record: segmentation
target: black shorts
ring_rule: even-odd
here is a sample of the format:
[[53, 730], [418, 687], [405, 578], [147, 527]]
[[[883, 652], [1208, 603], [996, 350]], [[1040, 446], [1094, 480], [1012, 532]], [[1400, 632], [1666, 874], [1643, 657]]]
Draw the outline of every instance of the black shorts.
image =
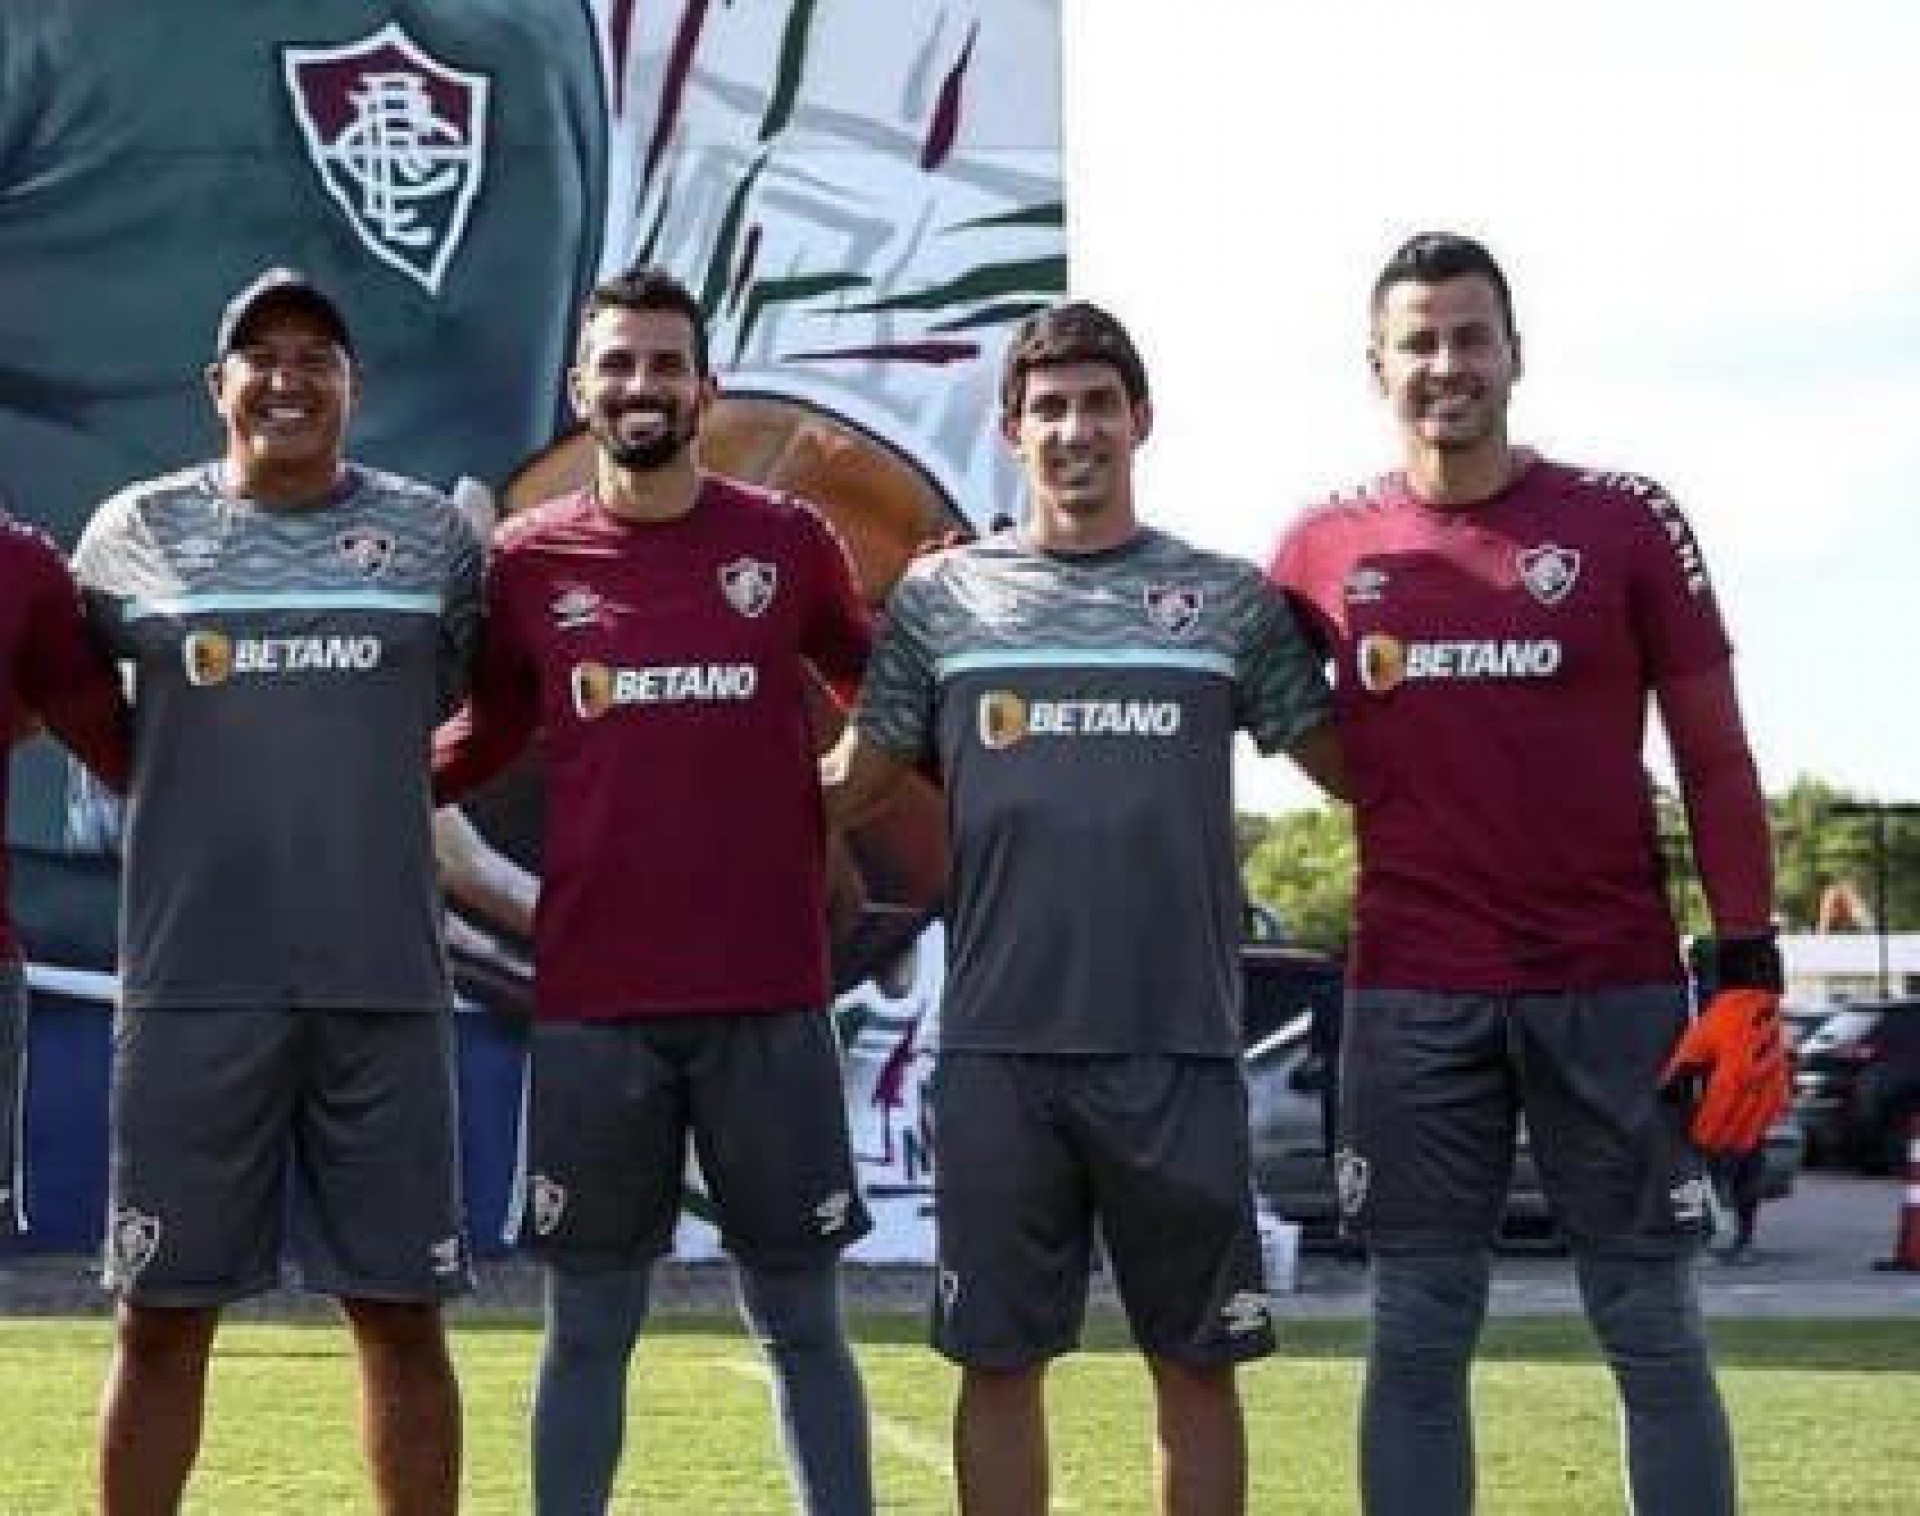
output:
[[284, 1224], [291, 1208], [291, 1253], [304, 1288], [338, 1297], [430, 1303], [465, 1291], [471, 1282], [462, 1224], [453, 1030], [447, 1014], [302, 1010], [123, 1011], [115, 1019], [111, 1096], [106, 1282], [135, 1303], [163, 1306], [216, 1306], [278, 1286]]
[[27, 992], [20, 964], [0, 962], [0, 1239], [16, 1235], [26, 1229], [25, 1193], [26, 1185], [24, 1124], [28, 1041]]
[[1135, 1339], [1147, 1354], [1195, 1366], [1235, 1362], [1271, 1352], [1274, 1344], [1252, 1200], [1245, 1087], [1236, 1061], [1174, 1057], [1090, 1057], [944, 1052], [932, 1083], [939, 1260], [933, 1331], [934, 1346], [958, 1363], [986, 1369], [1026, 1368], [1077, 1347], [1086, 1299], [1094, 1233], [1098, 1226]]
[[1378, 1251], [1477, 1250], [1496, 1236], [1506, 1203], [1520, 1118], [1547, 1198], [1575, 1245], [1630, 1256], [1677, 1256], [1697, 1248], [1707, 1227], [1706, 1187], [1700, 1159], [1686, 1133], [1691, 1112], [1684, 1097], [1661, 1091], [1658, 1078], [1689, 1014], [1679, 985], [1513, 996], [1356, 990], [1344, 1022], [1336, 1180], [1344, 1225]]
[[509, 1235], [546, 1260], [581, 1272], [640, 1266], [668, 1253], [685, 1191], [689, 1137], [726, 1251], [748, 1265], [783, 1266], [835, 1255], [869, 1231], [871, 1223], [859, 1191], [849, 1141], [837, 1041], [828, 1015], [806, 1010], [765, 1013], [706, 1014], [604, 1022], [536, 1022], [533, 1032]]

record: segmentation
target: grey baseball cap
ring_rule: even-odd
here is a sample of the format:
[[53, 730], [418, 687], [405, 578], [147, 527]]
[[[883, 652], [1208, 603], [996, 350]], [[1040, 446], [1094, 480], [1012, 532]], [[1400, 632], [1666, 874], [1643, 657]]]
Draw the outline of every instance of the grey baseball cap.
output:
[[253, 324], [265, 312], [275, 309], [300, 309], [312, 315], [351, 358], [355, 347], [346, 322], [338, 306], [307, 275], [287, 267], [273, 267], [260, 274], [231, 299], [224, 310], [217, 333], [216, 358], [223, 358], [245, 341]]

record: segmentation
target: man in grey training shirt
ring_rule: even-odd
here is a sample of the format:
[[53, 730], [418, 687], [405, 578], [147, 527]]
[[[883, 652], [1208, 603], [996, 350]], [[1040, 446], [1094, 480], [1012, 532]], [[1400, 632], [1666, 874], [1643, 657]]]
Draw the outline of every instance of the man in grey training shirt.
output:
[[1341, 784], [1326, 685], [1285, 610], [1253, 566], [1199, 550], [1139, 522], [1131, 462], [1151, 423], [1145, 370], [1125, 330], [1101, 309], [1074, 302], [1029, 319], [1007, 353], [1000, 424], [1026, 471], [1032, 506], [1023, 525], [920, 560], [895, 591], [853, 726], [822, 769], [837, 818], [858, 820], [923, 757], [936, 762], [947, 789], [953, 863], [948, 899], [950, 956], [934, 1094], [939, 1270], [935, 1344], [963, 1367], [954, 1446], [963, 1511], [1004, 1516], [1045, 1512], [1049, 1486], [1042, 1384], [1048, 1360], [1077, 1344], [1096, 1224], [1156, 1391], [1161, 1508], [1184, 1513], [1235, 1513], [1245, 1508], [1246, 1458], [1234, 1365], [1273, 1348], [1251, 1201], [1237, 954], [1242, 896], [1232, 839], [1231, 743], [1243, 728], [1267, 751], [1284, 749], [1329, 788]]
[[128, 487], [102, 506], [83, 535], [74, 564], [104, 641], [134, 672], [134, 753], [125, 847], [121, 998], [112, 1075], [107, 1280], [122, 1302], [99, 1443], [102, 1509], [110, 1516], [175, 1512], [198, 1447], [208, 1356], [222, 1305], [277, 1285], [289, 1178], [294, 1255], [305, 1287], [339, 1297], [359, 1350], [366, 1449], [381, 1512], [436, 1516], [456, 1510], [459, 1404], [438, 1306], [469, 1283], [461, 1225], [448, 986], [430, 830], [429, 734], [462, 691], [477, 626], [482, 550], [458, 510], [429, 487], [347, 463], [342, 441], [359, 385], [351, 336], [337, 306], [303, 276], [275, 269], [228, 305], [207, 380], [226, 435], [221, 459]]

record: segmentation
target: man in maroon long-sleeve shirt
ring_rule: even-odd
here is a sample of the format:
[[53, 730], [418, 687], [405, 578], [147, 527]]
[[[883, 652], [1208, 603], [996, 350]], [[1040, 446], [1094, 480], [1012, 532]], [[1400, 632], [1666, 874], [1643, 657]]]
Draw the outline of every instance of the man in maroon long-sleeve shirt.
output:
[[795, 1490], [809, 1513], [870, 1509], [864, 1403], [839, 1320], [835, 1259], [869, 1224], [854, 1180], [834, 1036], [829, 1022], [823, 819], [807, 694], [813, 673], [847, 683], [865, 666], [868, 619], [839, 540], [811, 508], [700, 471], [692, 446], [713, 391], [698, 303], [671, 277], [644, 269], [601, 286], [588, 301], [572, 380], [573, 402], [597, 443], [595, 483], [516, 517], [501, 533], [489, 573], [486, 626], [469, 704], [436, 741], [436, 786], [450, 800], [496, 773], [537, 733], [543, 746], [546, 826], [535, 932], [535, 1018], [515, 1229], [548, 1266], [548, 1329], [533, 1417], [534, 1490], [540, 1516], [604, 1510], [620, 1453], [627, 1362], [646, 1311], [649, 1266], [669, 1249], [690, 1135], [740, 1277], [743, 1309], [770, 1352]]
[[[125, 710], [115, 672], [87, 630], [79, 592], [55, 545], [41, 533], [0, 513], [0, 760], [6, 742], [41, 721], [113, 789], [125, 788], [130, 748]], [[26, 996], [20, 948], [8, 914], [6, 857], [0, 852], [0, 1237], [25, 1228], [24, 1145], [21, 1141], [26, 1033]], [[7, 765], [0, 761], [0, 815], [6, 807]]]
[[[1502, 1211], [1518, 1118], [1572, 1246], [1582, 1295], [1620, 1386], [1635, 1510], [1725, 1516], [1735, 1503], [1730, 1437], [1705, 1352], [1689, 1259], [1701, 1236], [1706, 1191], [1697, 1151], [1753, 1146], [1787, 1100], [1766, 814], [1735, 701], [1728, 642], [1696, 538], [1665, 489], [1636, 475], [1567, 467], [1509, 444], [1505, 411], [1521, 355], [1506, 278], [1484, 247], [1448, 233], [1413, 238], [1388, 263], [1374, 286], [1370, 363], [1401, 435], [1404, 468], [1303, 515], [1280, 544], [1271, 571], [1319, 634], [1336, 667], [1336, 710], [1354, 795], [1361, 863], [1335, 1170], [1343, 1213], [1374, 1257], [1374, 1326], [1362, 1416], [1362, 1494], [1368, 1516], [1465, 1516], [1474, 1491], [1467, 1372], [1488, 1295], [1488, 1247]], [[1655, 809], [1641, 754], [1650, 695], [1668, 734], [1716, 932], [1718, 992], [1693, 1027], [1663, 881]], [[1706, 1073], [1694, 1111], [1678, 1076]]]

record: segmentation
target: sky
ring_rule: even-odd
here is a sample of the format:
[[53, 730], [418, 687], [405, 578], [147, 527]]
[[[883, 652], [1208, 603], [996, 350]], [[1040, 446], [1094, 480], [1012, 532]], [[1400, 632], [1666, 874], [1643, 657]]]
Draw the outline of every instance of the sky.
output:
[[[1393, 436], [1363, 367], [1366, 295], [1376, 269], [1405, 235], [1442, 226], [1480, 236], [1502, 261], [1513, 285], [1528, 372], [1515, 392], [1513, 434], [1554, 457], [1652, 475], [1675, 493], [1701, 538], [1734, 639], [1748, 728], [1769, 791], [1810, 773], [1874, 798], [1920, 800], [1920, 686], [1909, 665], [1920, 619], [1920, 201], [1911, 164], [1920, 121], [1911, 75], [1920, 62], [1920, 7], [1900, 0], [1722, 6], [1699, 0], [1613, 0], [1594, 5], [1346, 0], [1336, 6], [1264, 0], [1065, 0], [1065, 148], [1075, 291], [1119, 313], [1143, 347], [1155, 390], [1156, 430], [1139, 458], [1140, 506], [1151, 519], [1207, 545], [1263, 559], [1284, 521], [1305, 502], [1397, 461]], [[1242, 807], [1275, 811], [1313, 802], [1287, 763], [1241, 760]]]

